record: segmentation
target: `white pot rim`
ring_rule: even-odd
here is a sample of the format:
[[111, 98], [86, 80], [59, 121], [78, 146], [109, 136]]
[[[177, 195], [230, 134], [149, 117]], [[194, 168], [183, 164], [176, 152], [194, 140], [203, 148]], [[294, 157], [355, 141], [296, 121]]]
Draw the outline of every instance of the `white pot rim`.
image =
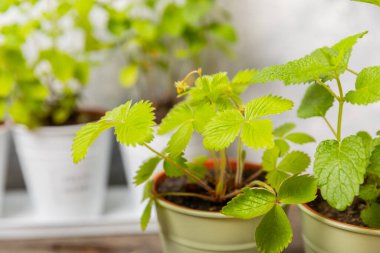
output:
[[306, 204], [300, 204], [298, 206], [300, 210], [308, 215], [312, 218], [329, 226], [344, 230], [351, 232], [368, 235], [371, 235], [380, 236], [380, 229], [378, 228], [371, 228], [348, 224], [343, 222], [337, 221], [328, 217], [324, 216], [311, 208]]
[[0, 124], [0, 134], [4, 134], [8, 132], [10, 127], [9, 128], [9, 123], [5, 122], [1, 123]]

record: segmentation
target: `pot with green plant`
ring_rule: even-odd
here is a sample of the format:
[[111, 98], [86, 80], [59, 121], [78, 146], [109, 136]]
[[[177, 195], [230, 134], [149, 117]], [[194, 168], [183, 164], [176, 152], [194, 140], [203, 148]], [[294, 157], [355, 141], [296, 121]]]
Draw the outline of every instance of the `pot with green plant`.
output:
[[[121, 8], [108, 8], [108, 27], [110, 32], [115, 38], [115, 44], [114, 48], [120, 51], [124, 59], [124, 65], [120, 71], [119, 78], [122, 85], [130, 90], [135, 91], [137, 99], [147, 99], [153, 102], [156, 112], [156, 120], [158, 124], [166, 114], [178, 101], [176, 92], [172, 87], [173, 82], [183, 76], [183, 69], [191, 69], [205, 62], [204, 56], [205, 52], [221, 53], [232, 55], [231, 45], [236, 41], [236, 34], [229, 21], [228, 12], [214, 0], [201, 0], [169, 1], [165, 2], [159, 1], [145, 0], [141, 1], [133, 1]], [[135, 197], [141, 195], [143, 191], [142, 187], [134, 187], [133, 178], [141, 163], [154, 154], [141, 147], [128, 147], [121, 145], [120, 148], [130, 191], [129, 198], [132, 207], [141, 208], [140, 199]], [[194, 157], [201, 144], [201, 138], [196, 134], [192, 139], [186, 152], [185, 157], [189, 159]], [[151, 144], [156, 150], [162, 150], [170, 138], [170, 134], [165, 135], [157, 135]], [[186, 66], [181, 69], [177, 66]]]
[[[143, 101], [133, 104], [131, 100], [109, 112], [99, 121], [83, 127], [77, 134], [73, 143], [73, 162], [78, 162], [84, 158], [88, 148], [101, 132], [114, 127], [117, 140], [123, 145], [144, 147], [155, 155], [143, 163], [135, 176], [135, 185], [146, 183], [143, 198], [147, 203], [141, 219], [141, 225], [144, 230], [148, 224], [154, 203], [155, 205], [161, 230], [161, 236], [164, 252], [169, 253], [179, 252], [186, 253], [237, 252], [242, 253], [263, 252], [280, 253], [292, 240], [292, 229], [283, 208], [289, 204], [298, 204], [312, 201], [316, 196], [316, 183], [313, 178], [306, 175], [299, 175], [309, 166], [310, 160], [307, 154], [299, 151], [291, 151], [288, 142], [305, 143], [315, 141], [309, 135], [301, 133], [288, 133], [294, 128], [294, 124], [286, 124], [272, 131], [272, 121], [266, 117], [290, 110], [294, 106], [292, 101], [276, 96], [270, 95], [254, 99], [244, 104], [240, 97], [255, 76], [255, 70], [240, 71], [231, 81], [225, 72], [212, 75], [203, 75], [200, 70], [192, 72], [176, 84], [179, 95], [185, 97], [184, 101], [173, 107], [158, 127], [159, 134], [173, 133], [165, 149], [156, 151], [150, 144], [154, 137], [154, 108], [150, 102]], [[209, 157], [198, 157], [189, 162], [182, 156], [194, 132], [202, 134], [204, 148], [210, 153]], [[244, 147], [266, 149], [262, 165], [254, 164], [246, 161]], [[236, 159], [230, 159], [227, 154], [227, 150], [236, 140], [238, 152]], [[199, 78], [193, 83], [189, 77], [193, 74], [198, 74]], [[151, 179], [157, 167], [164, 169]]]
[[104, 114], [97, 110], [81, 110], [78, 105], [80, 94], [88, 80], [91, 61], [90, 55], [99, 49], [102, 44], [94, 38], [87, 17], [91, 6], [78, 1], [74, 4], [66, 1], [24, 1], [16, 3], [11, 1], [1, 5], [2, 17], [10, 22], [2, 23], [0, 30], [2, 39], [0, 45], [2, 82], [9, 86], [8, 110], [11, 118], [15, 124], [13, 130], [16, 149], [29, 193], [37, 216], [43, 219], [56, 219], [97, 216], [102, 211], [106, 188], [110, 146], [110, 132], [102, 136], [91, 151], [91, 158], [83, 164], [77, 166], [69, 162], [71, 141], [76, 131], [84, 124], [98, 119]]
[[[346, 137], [342, 135], [344, 105], [348, 103], [355, 105], [366, 105], [380, 101], [380, 66], [367, 67], [358, 72], [348, 68], [353, 45], [368, 32], [364, 32], [346, 38], [331, 47], [324, 47], [316, 50], [304, 57], [282, 65], [271, 66], [263, 69], [257, 74], [255, 82], [264, 82], [276, 80], [284, 81], [286, 85], [305, 83], [310, 84], [298, 110], [298, 116], [303, 119], [320, 116], [335, 138], [320, 142], [315, 152], [314, 171], [319, 189], [319, 196], [315, 201], [299, 206], [302, 212], [302, 219], [303, 237], [307, 253], [352, 253], [361, 252], [372, 253], [379, 252], [380, 244], [380, 176], [379, 164], [380, 158], [380, 136], [372, 136], [366, 132], [362, 131]], [[337, 125], [335, 128], [326, 115], [327, 111], [332, 107], [335, 101], [338, 105]], [[342, 81], [342, 76], [347, 73], [356, 79], [354, 89], [347, 92], [347, 84]]]

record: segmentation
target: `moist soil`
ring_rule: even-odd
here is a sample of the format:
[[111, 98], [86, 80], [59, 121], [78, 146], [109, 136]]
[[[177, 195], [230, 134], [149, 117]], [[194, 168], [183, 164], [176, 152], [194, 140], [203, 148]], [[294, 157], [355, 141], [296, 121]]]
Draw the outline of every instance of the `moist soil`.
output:
[[322, 215], [331, 219], [345, 223], [358, 226], [364, 227], [368, 227], [363, 222], [360, 217], [360, 212], [366, 208], [366, 203], [358, 198], [355, 198], [352, 205], [348, 207], [345, 211], [339, 211], [330, 206], [319, 194], [317, 199], [307, 205]]
[[[160, 194], [168, 192], [182, 192], [202, 194], [206, 195], [206, 191], [195, 183], [189, 183], [186, 177], [182, 177], [174, 178], [165, 177], [162, 181], [158, 183], [157, 188], [157, 192]], [[166, 196], [165, 199], [173, 203], [178, 205], [196, 210], [205, 211], [212, 211], [217, 212], [221, 210], [231, 199], [219, 202], [213, 202], [194, 197], [170, 196]], [[227, 188], [227, 193], [235, 190], [234, 185], [234, 173], [229, 170], [226, 176]], [[209, 174], [206, 178], [209, 186], [215, 189], [215, 182], [213, 182], [213, 170], [209, 170]], [[245, 170], [243, 175], [243, 179], [247, 179], [257, 171], [251, 170]], [[261, 180], [265, 180], [265, 174], [262, 174], [256, 179]]]

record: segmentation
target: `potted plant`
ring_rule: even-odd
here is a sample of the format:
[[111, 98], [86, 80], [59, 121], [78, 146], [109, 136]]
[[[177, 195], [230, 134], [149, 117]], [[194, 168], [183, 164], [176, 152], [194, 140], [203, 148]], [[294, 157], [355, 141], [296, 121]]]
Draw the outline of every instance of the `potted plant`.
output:
[[16, 3], [11, 1], [1, 5], [3, 22], [0, 28], [1, 36], [0, 49], [1, 57], [2, 89], [4, 79], [9, 91], [8, 108], [10, 116], [14, 123], [14, 138], [18, 155], [28, 190], [37, 215], [46, 219], [57, 219], [77, 217], [89, 217], [98, 215], [102, 210], [106, 186], [110, 147], [110, 133], [101, 137], [91, 152], [91, 157], [87, 162], [77, 166], [69, 162], [71, 139], [82, 124], [99, 119], [104, 113], [96, 110], [80, 110], [78, 104], [81, 91], [88, 81], [91, 61], [89, 56], [101, 48], [102, 43], [94, 38], [87, 16], [93, 5], [80, 1], [75, 1], [75, 4], [64, 1], [24, 1]]
[[[302, 212], [302, 221], [303, 235], [306, 252], [329, 252], [333, 253], [348, 252], [359, 252], [374, 253], [379, 251], [380, 243], [380, 172], [379, 168], [380, 150], [380, 138], [363, 131], [349, 136], [342, 136], [343, 116], [345, 103], [356, 105], [366, 105], [380, 101], [380, 66], [367, 67], [358, 72], [348, 68], [353, 45], [368, 32], [364, 32], [346, 38], [331, 47], [324, 47], [316, 50], [304, 57], [282, 65], [271, 66], [263, 69], [257, 74], [255, 82], [264, 82], [276, 80], [281, 80], [287, 85], [305, 83], [310, 84], [298, 110], [298, 116], [302, 118], [321, 117], [336, 138], [320, 142], [315, 152], [314, 171], [319, 189], [319, 196], [315, 201], [299, 206]], [[333, 126], [327, 118], [326, 113], [333, 105], [336, 100], [338, 105], [337, 126]], [[346, 86], [342, 81], [342, 76], [347, 73], [356, 78], [355, 89], [345, 92]]]
[[[283, 205], [309, 202], [316, 197], [316, 181], [307, 175], [299, 175], [308, 167], [310, 160], [307, 154], [299, 151], [289, 151], [288, 141], [299, 143], [307, 143], [315, 140], [308, 135], [301, 133], [288, 133], [296, 127], [292, 124], [286, 124], [273, 131], [272, 122], [267, 116], [279, 114], [293, 108], [292, 101], [276, 96], [270, 95], [254, 99], [244, 104], [239, 95], [252, 83], [255, 74], [254, 70], [240, 71], [231, 81], [225, 73], [203, 76], [200, 69], [189, 74], [181, 81], [175, 83], [179, 96], [185, 96], [184, 101], [174, 106], [158, 126], [158, 134], [173, 133], [165, 149], [156, 151], [150, 144], [154, 137], [155, 114], [153, 104], [143, 100], [134, 104], [130, 101], [109, 112], [98, 122], [89, 124], [80, 130], [74, 140], [72, 149], [74, 162], [78, 162], [84, 158], [88, 148], [101, 132], [114, 127], [117, 140], [122, 144], [128, 146], [142, 146], [154, 153], [154, 156], [144, 162], [135, 176], [135, 185], [146, 183], [144, 199], [148, 202], [141, 218], [141, 225], [144, 230], [148, 224], [153, 204], [155, 204], [160, 225], [164, 252], [247, 252], [281, 252], [292, 240], [292, 232], [290, 224], [283, 209]], [[210, 157], [199, 157], [189, 162], [182, 156], [194, 132], [202, 133], [204, 148], [210, 153]], [[244, 147], [257, 149], [267, 148], [263, 158], [263, 166], [246, 161]], [[238, 154], [235, 160], [228, 157], [227, 149], [236, 141], [238, 148]], [[163, 170], [150, 180], [161, 161]], [[193, 84], [190, 77], [194, 74], [200, 75]]]
[[[148, 99], [152, 101], [156, 109], [156, 120], [158, 124], [171, 107], [178, 102], [175, 91], [172, 87], [173, 82], [185, 73], [178, 66], [188, 66], [182, 69], [193, 68], [202, 64], [202, 53], [209, 51], [220, 51], [230, 55], [232, 54], [230, 47], [236, 40], [236, 34], [233, 27], [229, 23], [229, 17], [227, 11], [214, 0], [202, 0], [168, 1], [164, 3], [160, 1], [142, 0], [144, 1], [133, 1], [117, 8], [108, 8], [108, 20], [107, 27], [115, 39], [115, 44], [112, 48], [120, 50], [125, 61], [119, 75], [120, 83], [127, 88], [133, 87], [137, 94], [136, 99]], [[143, 192], [142, 187], [133, 187], [133, 177], [142, 162], [151, 156], [151, 152], [147, 152], [141, 147], [130, 147], [120, 146], [130, 191], [130, 199], [132, 206], [141, 207], [140, 200], [135, 198]], [[200, 136], [194, 136], [185, 155], [188, 158], [193, 158], [201, 144]], [[157, 136], [150, 145], [158, 150], [162, 150], [170, 138], [170, 134]]]

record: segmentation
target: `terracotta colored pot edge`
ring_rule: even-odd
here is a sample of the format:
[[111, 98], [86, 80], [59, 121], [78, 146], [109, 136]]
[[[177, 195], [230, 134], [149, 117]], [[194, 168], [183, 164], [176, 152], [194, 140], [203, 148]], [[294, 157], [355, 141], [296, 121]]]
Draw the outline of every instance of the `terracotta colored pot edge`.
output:
[[380, 236], [380, 229], [374, 228], [370, 228], [353, 225], [338, 221], [335, 220], [327, 217], [319, 213], [310, 207], [306, 204], [300, 204], [302, 205], [298, 205], [299, 209], [314, 219], [332, 227], [338, 228], [341, 229], [352, 232], [369, 235], [373, 235]]
[[[156, 199], [157, 203], [162, 206], [178, 213], [187, 214], [187, 215], [200, 217], [220, 219], [236, 219], [236, 218], [223, 215], [219, 212], [211, 211], [204, 211], [196, 210], [186, 207], [175, 204], [167, 200], [162, 197]], [[165, 172], [161, 171], [154, 176], [153, 183], [152, 191], [154, 195], [158, 194], [156, 190], [158, 184], [165, 176]], [[257, 170], [261, 168], [261, 165], [254, 163], [246, 162], [245, 165], [247, 169]], [[211, 169], [213, 165], [213, 160], [207, 160], [204, 165], [209, 169]], [[236, 160], [230, 160], [229, 162], [231, 168], [236, 168]]]

